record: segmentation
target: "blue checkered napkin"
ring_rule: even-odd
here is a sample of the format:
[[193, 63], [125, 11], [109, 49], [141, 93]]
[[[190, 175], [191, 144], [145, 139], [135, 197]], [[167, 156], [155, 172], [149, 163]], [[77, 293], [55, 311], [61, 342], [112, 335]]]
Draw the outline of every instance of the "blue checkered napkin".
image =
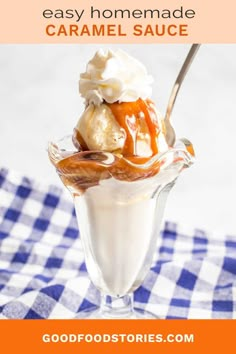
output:
[[[73, 318], [76, 313], [99, 303], [99, 295], [97, 291], [88, 279], [73, 207], [70, 197], [61, 189], [54, 186], [44, 186], [32, 180], [5, 169], [0, 169], [0, 318]], [[154, 263], [143, 284], [135, 293], [135, 306], [146, 309], [164, 318], [236, 318], [235, 302], [236, 296], [236, 238], [227, 237], [222, 241], [216, 240], [200, 230], [183, 230], [178, 225], [171, 223], [166, 223], [156, 251]]]

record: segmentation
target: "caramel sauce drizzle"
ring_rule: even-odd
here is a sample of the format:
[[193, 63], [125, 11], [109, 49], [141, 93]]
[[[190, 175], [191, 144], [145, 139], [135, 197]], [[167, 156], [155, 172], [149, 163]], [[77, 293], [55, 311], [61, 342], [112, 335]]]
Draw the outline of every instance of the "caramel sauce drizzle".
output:
[[136, 146], [137, 140], [141, 134], [146, 134], [150, 140], [150, 148], [152, 152], [152, 155], [158, 153], [157, 137], [160, 131], [156, 117], [156, 113], [152, 107], [152, 100], [145, 100], [139, 99], [134, 102], [124, 102], [120, 103], [116, 102], [111, 104], [107, 104], [121, 128], [125, 130], [126, 136], [124, 147], [122, 152], [124, 156], [128, 157], [137, 155]]
[[79, 149], [77, 150], [87, 151], [89, 150], [86, 143], [85, 142], [82, 136], [79, 131], [75, 128], [74, 130], [73, 137], [73, 142], [76, 147], [77, 148]]

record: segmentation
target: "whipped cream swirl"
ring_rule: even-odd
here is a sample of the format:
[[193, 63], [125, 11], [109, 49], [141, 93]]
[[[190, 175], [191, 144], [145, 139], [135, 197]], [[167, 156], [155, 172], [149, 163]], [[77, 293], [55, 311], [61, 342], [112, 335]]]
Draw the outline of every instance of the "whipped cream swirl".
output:
[[87, 64], [86, 72], [80, 75], [79, 90], [82, 97], [85, 98], [86, 105], [93, 104], [97, 106], [101, 104], [104, 101], [108, 103], [121, 102], [132, 102], [137, 100], [140, 98], [145, 99], [151, 96], [152, 91], [151, 84], [153, 81], [152, 77], [148, 75], [145, 66], [137, 60], [121, 50], [114, 51], [110, 50], [107, 51], [99, 50], [91, 60]]

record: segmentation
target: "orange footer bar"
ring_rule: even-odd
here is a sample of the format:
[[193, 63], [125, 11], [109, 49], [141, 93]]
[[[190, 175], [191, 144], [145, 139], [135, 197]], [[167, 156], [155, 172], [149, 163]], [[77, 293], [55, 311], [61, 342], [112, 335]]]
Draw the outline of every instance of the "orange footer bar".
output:
[[125, 352], [132, 353], [182, 353], [218, 353], [225, 352], [228, 348], [231, 353], [235, 345], [236, 327], [236, 320], [0, 320], [0, 347], [2, 353], [13, 353], [21, 351], [25, 354], [52, 353], [119, 353]]

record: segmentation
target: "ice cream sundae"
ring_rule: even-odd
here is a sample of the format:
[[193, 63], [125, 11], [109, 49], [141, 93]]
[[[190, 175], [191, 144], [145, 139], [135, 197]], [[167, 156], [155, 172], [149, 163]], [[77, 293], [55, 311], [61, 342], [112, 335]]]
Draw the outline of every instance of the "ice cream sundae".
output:
[[88, 271], [93, 282], [104, 294], [120, 298], [135, 290], [142, 282], [151, 264], [167, 195], [182, 169], [192, 163], [192, 157], [183, 144], [178, 148], [168, 146], [165, 137], [165, 126], [164, 121], [151, 99], [151, 85], [153, 80], [145, 68], [139, 61], [120, 50], [115, 52], [110, 50], [105, 52], [100, 49], [88, 63], [86, 70], [80, 77], [79, 90], [85, 101], [85, 108], [71, 136], [49, 146], [49, 156], [63, 182], [73, 195]]

